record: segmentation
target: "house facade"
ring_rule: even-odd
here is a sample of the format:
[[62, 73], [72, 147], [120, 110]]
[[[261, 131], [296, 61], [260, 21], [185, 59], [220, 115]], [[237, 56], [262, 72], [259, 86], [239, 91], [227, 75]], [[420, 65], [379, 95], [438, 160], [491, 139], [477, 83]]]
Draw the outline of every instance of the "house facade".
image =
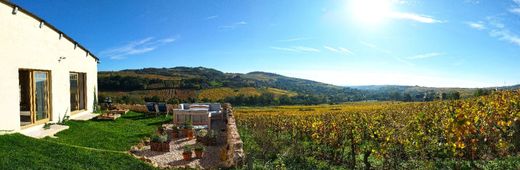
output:
[[0, 0], [0, 69], [2, 73], [0, 77], [0, 132], [15, 132], [32, 127], [41, 126], [48, 122], [59, 122], [65, 115], [73, 117], [92, 112], [94, 108], [94, 102], [97, 98], [97, 69], [98, 59], [85, 48], [44, 20], [13, 4]]

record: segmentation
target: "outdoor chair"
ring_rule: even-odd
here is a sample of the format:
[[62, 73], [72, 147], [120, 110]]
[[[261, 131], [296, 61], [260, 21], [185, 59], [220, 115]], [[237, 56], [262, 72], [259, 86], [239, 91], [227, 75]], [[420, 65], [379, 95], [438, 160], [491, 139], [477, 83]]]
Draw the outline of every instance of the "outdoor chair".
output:
[[160, 103], [156, 104], [158, 105], [158, 112], [161, 113], [165, 113], [167, 115], [169, 111], [168, 110], [167, 104], [165, 103]]
[[157, 115], [157, 114], [159, 111], [157, 105], [157, 103], [153, 102], [148, 102], [147, 101], [146, 106], [148, 113], [152, 113], [156, 115]]

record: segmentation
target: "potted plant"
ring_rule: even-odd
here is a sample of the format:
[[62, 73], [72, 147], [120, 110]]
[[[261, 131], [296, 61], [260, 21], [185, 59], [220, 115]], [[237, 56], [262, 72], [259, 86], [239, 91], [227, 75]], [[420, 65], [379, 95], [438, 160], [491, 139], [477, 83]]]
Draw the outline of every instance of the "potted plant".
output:
[[150, 145], [150, 141], [151, 141], [150, 137], [145, 137], [143, 140], [145, 146], [146, 146]]
[[213, 146], [214, 146], [218, 143], [217, 142], [218, 131], [213, 130], [212, 129], [208, 135], [208, 145]]
[[163, 135], [165, 131], [163, 126], [159, 126], [156, 132], [158, 135]]
[[206, 129], [203, 129], [199, 130], [196, 134], [196, 141], [200, 143], [206, 143], [207, 140], [205, 140], [207, 136], [208, 132]]
[[183, 155], [183, 159], [186, 161], [190, 161], [192, 157], [192, 152], [191, 147], [187, 146], [184, 147]]
[[178, 138], [179, 134], [179, 130], [177, 126], [173, 126], [172, 128], [172, 132], [171, 137], [173, 139]]
[[188, 140], [192, 140], [194, 136], [193, 130], [193, 126], [191, 120], [189, 120], [185, 123], [184, 128], [184, 130], [183, 128], [185, 134], [187, 135], [188, 139]]
[[203, 146], [199, 144], [195, 146], [194, 150], [195, 152], [196, 158], [201, 159], [203, 156], [204, 146]]
[[169, 142], [167, 138], [167, 135], [154, 135], [151, 140], [150, 144], [151, 148], [152, 151], [167, 152], [171, 151], [170, 150], [170, 147]]

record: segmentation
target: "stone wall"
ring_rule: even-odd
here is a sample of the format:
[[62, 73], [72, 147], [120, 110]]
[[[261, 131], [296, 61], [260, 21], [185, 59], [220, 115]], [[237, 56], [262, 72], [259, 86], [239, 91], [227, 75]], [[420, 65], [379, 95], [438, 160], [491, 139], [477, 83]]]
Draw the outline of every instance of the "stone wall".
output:
[[232, 108], [230, 104], [225, 104], [224, 107], [224, 111], [226, 116], [227, 122], [227, 158], [228, 158], [224, 164], [228, 167], [239, 167], [243, 165], [244, 164], [245, 156], [243, 149], [243, 143], [238, 132], [238, 131], [233, 114], [233, 112]]

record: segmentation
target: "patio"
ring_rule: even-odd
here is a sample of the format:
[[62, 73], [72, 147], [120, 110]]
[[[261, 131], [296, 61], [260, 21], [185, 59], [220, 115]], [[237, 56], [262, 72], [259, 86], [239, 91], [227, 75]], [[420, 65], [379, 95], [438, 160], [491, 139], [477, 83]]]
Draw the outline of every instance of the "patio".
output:
[[[205, 146], [203, 153], [203, 157], [200, 159], [195, 158], [195, 153], [192, 154], [193, 158], [189, 161], [183, 160], [183, 148], [186, 146], [192, 146], [197, 143], [196, 139], [189, 140], [185, 137], [174, 139], [169, 143], [170, 147], [170, 152], [159, 152], [150, 150], [150, 146], [146, 146], [140, 150], [131, 151], [132, 154], [142, 160], [149, 162], [155, 166], [161, 168], [185, 168], [183, 167], [202, 169], [213, 169], [224, 166], [224, 162], [220, 160], [222, 150], [226, 148], [225, 136], [219, 136], [217, 139], [217, 145], [211, 146]], [[222, 122], [213, 124], [220, 128], [225, 128], [225, 124]], [[171, 133], [172, 124], [165, 124], [168, 133]]]

